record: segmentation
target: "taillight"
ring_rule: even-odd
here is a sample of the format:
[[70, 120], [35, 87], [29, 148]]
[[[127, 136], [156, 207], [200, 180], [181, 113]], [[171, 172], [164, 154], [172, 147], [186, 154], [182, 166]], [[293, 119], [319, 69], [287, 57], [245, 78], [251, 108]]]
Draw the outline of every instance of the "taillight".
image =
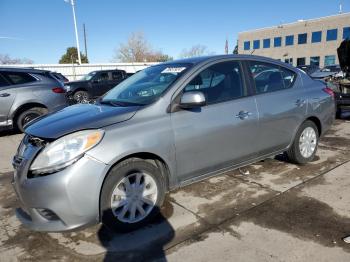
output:
[[55, 93], [65, 93], [65, 90], [61, 87], [56, 87], [51, 90]]
[[324, 90], [323, 91], [330, 95], [330, 96], [334, 97], [335, 96], [334, 92], [331, 88], [327, 87], [322, 89]]

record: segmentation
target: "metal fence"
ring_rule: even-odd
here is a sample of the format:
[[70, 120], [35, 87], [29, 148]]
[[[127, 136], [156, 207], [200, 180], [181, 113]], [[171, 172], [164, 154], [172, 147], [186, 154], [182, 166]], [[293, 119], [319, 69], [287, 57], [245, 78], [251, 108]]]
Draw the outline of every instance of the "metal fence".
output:
[[128, 73], [134, 73], [147, 67], [158, 63], [146, 63], [110, 63], [88, 64], [84, 64], [80, 65], [74, 64], [25, 64], [17, 65], [19, 64], [9, 65], [0, 65], [0, 67], [23, 67], [39, 69], [45, 70], [49, 70], [54, 72], [58, 72], [62, 74], [67, 77], [71, 81], [76, 80], [80, 78], [84, 75], [92, 71], [98, 70], [113, 69], [119, 69], [124, 70]]

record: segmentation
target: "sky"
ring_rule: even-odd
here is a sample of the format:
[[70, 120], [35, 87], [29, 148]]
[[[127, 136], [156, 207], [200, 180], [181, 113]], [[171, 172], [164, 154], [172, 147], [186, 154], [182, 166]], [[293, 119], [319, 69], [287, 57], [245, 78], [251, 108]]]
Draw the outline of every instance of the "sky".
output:
[[[83, 33], [83, 22], [86, 25], [88, 56], [91, 63], [112, 62], [119, 44], [126, 42], [130, 33], [142, 31], [153, 48], [178, 59], [182, 50], [198, 44], [205, 45], [208, 51], [217, 54], [224, 54], [226, 37], [228, 40], [231, 53], [237, 41], [237, 34], [242, 31], [296, 21], [300, 19], [308, 19], [337, 14], [339, 10], [339, 4], [342, 4], [343, 12], [350, 12], [350, 1], [324, 0], [251, 0], [245, 1], [223, 0], [130, 0], [126, 1], [116, 0], [76, 0], [76, 11], [81, 51], [84, 52]], [[14, 58], [27, 58], [32, 60], [36, 63], [57, 63], [68, 46], [75, 46], [75, 38], [71, 5], [62, 0], [0, 0], [0, 54], [7, 54]]]

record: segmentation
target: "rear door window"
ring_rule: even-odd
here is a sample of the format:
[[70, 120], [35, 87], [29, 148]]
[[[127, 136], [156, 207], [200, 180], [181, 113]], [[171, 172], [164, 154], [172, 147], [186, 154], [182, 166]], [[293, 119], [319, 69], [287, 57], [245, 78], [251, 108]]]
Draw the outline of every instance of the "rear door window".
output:
[[122, 72], [117, 71], [113, 71], [115, 72], [112, 72], [112, 80], [120, 80], [124, 77], [123, 76]]
[[2, 75], [13, 84], [15, 85], [20, 84], [24, 84], [36, 81], [36, 78], [27, 73], [21, 72], [3, 72]]
[[98, 82], [102, 82], [110, 80], [109, 79], [109, 77], [107, 72], [102, 72], [104, 73], [100, 73], [100, 74], [97, 79], [98, 79]]
[[296, 77], [296, 73], [290, 70], [280, 66], [272, 64], [262, 62], [254, 61], [249, 61], [249, 68], [250, 72], [255, 84], [256, 92], [257, 94], [264, 93], [273, 92], [275, 91], [287, 89], [292, 87], [295, 81]]

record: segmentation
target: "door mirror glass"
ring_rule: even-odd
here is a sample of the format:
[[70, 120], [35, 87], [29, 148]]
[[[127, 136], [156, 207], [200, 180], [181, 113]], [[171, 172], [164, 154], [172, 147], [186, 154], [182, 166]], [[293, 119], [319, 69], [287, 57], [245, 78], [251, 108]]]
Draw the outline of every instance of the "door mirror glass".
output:
[[206, 101], [205, 97], [203, 93], [199, 91], [189, 91], [191, 92], [187, 92], [183, 93], [183, 94], [180, 101], [180, 107], [185, 108], [193, 108], [200, 107], [206, 105]]

